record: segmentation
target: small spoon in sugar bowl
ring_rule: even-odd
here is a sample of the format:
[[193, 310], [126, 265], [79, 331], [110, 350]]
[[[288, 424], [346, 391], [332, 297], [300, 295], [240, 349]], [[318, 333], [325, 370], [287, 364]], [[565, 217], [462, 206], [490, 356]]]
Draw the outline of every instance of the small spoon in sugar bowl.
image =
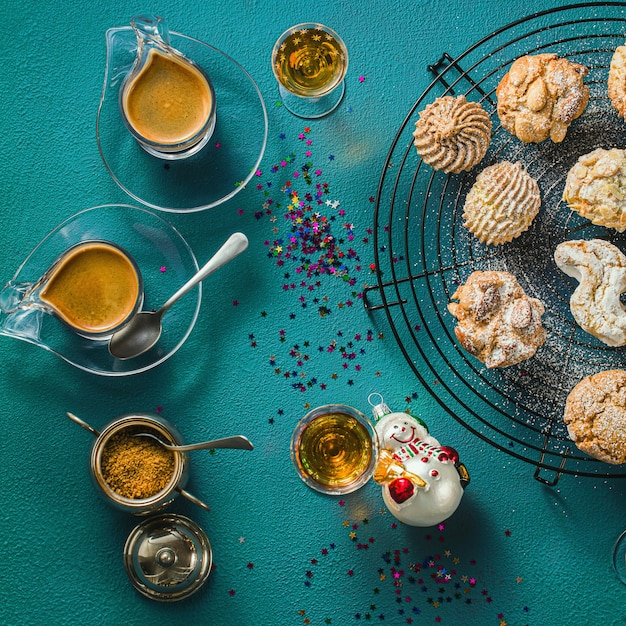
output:
[[169, 444], [164, 442], [158, 437], [151, 433], [144, 432], [134, 434], [133, 437], [144, 437], [153, 439], [160, 443], [166, 449], [179, 452], [184, 452], [202, 449], [231, 449], [252, 450], [254, 446], [245, 436], [238, 435], [209, 441], [192, 444], [180, 445]]
[[134, 358], [146, 352], [156, 344], [162, 334], [162, 318], [164, 314], [175, 302], [212, 273], [233, 259], [248, 248], [248, 241], [244, 233], [233, 233], [210, 260], [168, 299], [158, 311], [141, 311], [132, 318], [127, 325], [113, 334], [109, 341], [109, 351], [112, 356], [118, 359], [123, 360]]

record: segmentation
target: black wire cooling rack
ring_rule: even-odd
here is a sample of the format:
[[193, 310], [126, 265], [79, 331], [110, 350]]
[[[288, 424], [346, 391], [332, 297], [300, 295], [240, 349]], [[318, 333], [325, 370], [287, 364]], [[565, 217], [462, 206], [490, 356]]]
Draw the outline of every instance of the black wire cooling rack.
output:
[[[609, 465], [584, 455], [570, 440], [562, 417], [568, 391], [583, 377], [605, 369], [626, 368], [626, 348], [609, 348], [575, 325], [569, 307], [569, 298], [577, 283], [558, 270], [553, 261], [554, 248], [563, 240], [602, 238], [626, 251], [626, 235], [593, 225], [568, 209], [561, 198], [567, 173], [581, 155], [599, 147], [626, 147], [626, 124], [612, 108], [607, 93], [608, 68], [615, 48], [626, 41], [626, 2], [605, 2], [569, 5], [528, 16], [490, 34], [455, 58], [446, 54], [427, 69], [435, 77], [408, 112], [393, 141], [380, 179], [375, 208], [374, 242], [378, 284], [365, 290], [365, 306], [369, 311], [384, 310], [394, 336], [413, 371], [443, 409], [478, 436], [502, 451], [533, 464], [535, 479], [554, 486], [562, 474], [626, 479], [626, 465]], [[455, 290], [474, 270], [503, 270], [514, 274], [528, 295], [541, 299], [547, 308], [543, 320], [549, 338], [532, 359], [508, 368], [488, 370], [460, 347], [454, 336], [455, 321], [446, 309]], [[584, 114], [572, 124], [563, 143], [523, 144], [502, 128], [496, 111], [495, 88], [514, 60], [522, 55], [552, 52], [590, 68], [585, 81], [592, 93]], [[503, 160], [519, 161], [539, 183], [543, 205], [530, 230], [509, 244], [497, 247], [481, 245], [463, 226], [462, 212], [465, 198], [481, 168]], [[483, 162], [468, 173], [454, 176], [434, 171], [420, 159], [413, 145], [412, 131], [419, 112], [436, 97], [461, 94], [481, 103], [491, 116], [493, 127], [492, 143]]]

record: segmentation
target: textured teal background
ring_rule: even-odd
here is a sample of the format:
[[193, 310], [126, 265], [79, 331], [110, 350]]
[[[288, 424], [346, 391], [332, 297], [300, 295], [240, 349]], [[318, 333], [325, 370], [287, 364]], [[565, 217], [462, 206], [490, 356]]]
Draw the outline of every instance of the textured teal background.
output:
[[[95, 142], [95, 117], [103, 79], [106, 28], [128, 24], [132, 14], [150, 12], [165, 16], [171, 29], [208, 42], [235, 58], [250, 72], [266, 99], [270, 129], [262, 176], [279, 188], [289, 174], [270, 174], [270, 168], [293, 151], [303, 160], [302, 123], [280, 107], [268, 56], [277, 35], [296, 22], [319, 21], [334, 27], [348, 44], [350, 59], [346, 99], [334, 116], [310, 124], [313, 159], [353, 228], [362, 267], [355, 287], [327, 279], [318, 291], [333, 312], [322, 318], [315, 307], [302, 308], [298, 289], [283, 289], [285, 271], [268, 258], [268, 245], [285, 224], [255, 217], [265, 199], [254, 184], [217, 209], [192, 215], [168, 215], [203, 261], [236, 229], [251, 239], [247, 253], [207, 282], [200, 317], [188, 343], [172, 358], [154, 371], [125, 379], [105, 379], [82, 373], [37, 347], [0, 337], [0, 549], [0, 624], [202, 624], [220, 626], [346, 625], [363, 623], [476, 625], [499, 624], [540, 626], [626, 624], [626, 590], [613, 573], [609, 560], [613, 542], [626, 525], [623, 482], [563, 477], [554, 489], [534, 481], [531, 467], [489, 447], [441, 412], [414, 378], [389, 333], [384, 315], [369, 316], [351, 292], [374, 280], [367, 270], [374, 256], [368, 236], [378, 178], [391, 140], [409, 108], [430, 81], [425, 68], [445, 51], [455, 55], [496, 28], [529, 13], [553, 6], [553, 2], [322, 0], [315, 2], [240, 0], [195, 2], [102, 0], [97, 5], [75, 0], [33, 2], [4, 0], [0, 30], [0, 154], [1, 228], [0, 283], [9, 279], [27, 253], [60, 221], [91, 205], [130, 201], [107, 174]], [[91, 435], [65, 418], [69, 409], [98, 428], [125, 411], [156, 411], [159, 406], [190, 441], [243, 432], [257, 445], [254, 452], [193, 453], [190, 490], [213, 505], [210, 513], [178, 500], [170, 510], [189, 515], [205, 529], [213, 545], [215, 570], [201, 593], [174, 606], [148, 601], [131, 589], [120, 559], [125, 538], [137, 521], [108, 507], [94, 492], [87, 471]], [[378, 390], [395, 410], [409, 409], [425, 418], [436, 438], [457, 448], [473, 476], [460, 508], [443, 530], [394, 527], [374, 483], [340, 501], [309, 492], [293, 472], [288, 451], [289, 434], [308, 407], [342, 402], [368, 412], [367, 395]], [[288, 349], [311, 343], [308, 362], [297, 366]], [[284, 373], [325, 382], [296, 391]], [[344, 370], [339, 348], [352, 341], [358, 357]], [[445, 564], [450, 580], [436, 583], [429, 575]], [[336, 353], [316, 349], [338, 341]]]

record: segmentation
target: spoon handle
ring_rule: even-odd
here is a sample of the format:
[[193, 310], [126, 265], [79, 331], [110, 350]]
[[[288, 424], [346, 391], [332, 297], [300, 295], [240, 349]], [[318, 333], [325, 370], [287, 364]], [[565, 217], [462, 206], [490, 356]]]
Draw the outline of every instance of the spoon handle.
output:
[[164, 304], [161, 308], [162, 313], [169, 309], [177, 300], [212, 273], [233, 259], [248, 248], [248, 239], [243, 233], [237, 232], [230, 236], [227, 240], [211, 259], [188, 281], [177, 290]]
[[66, 415], [73, 421], [97, 437], [100, 435], [100, 432], [78, 417], [71, 412], [67, 412]]
[[206, 442], [176, 446], [175, 449], [182, 452], [187, 451], [203, 449], [213, 449], [224, 448], [233, 449], [252, 450], [254, 446], [246, 437], [239, 435], [233, 436]]
[[192, 444], [175, 445], [166, 443], [159, 437], [152, 433], [143, 432], [133, 435], [136, 437], [145, 437], [153, 439], [159, 442], [165, 449], [181, 452], [204, 449], [213, 449], [222, 448], [248, 450], [252, 450], [254, 446], [245, 436], [239, 435], [213, 440]]

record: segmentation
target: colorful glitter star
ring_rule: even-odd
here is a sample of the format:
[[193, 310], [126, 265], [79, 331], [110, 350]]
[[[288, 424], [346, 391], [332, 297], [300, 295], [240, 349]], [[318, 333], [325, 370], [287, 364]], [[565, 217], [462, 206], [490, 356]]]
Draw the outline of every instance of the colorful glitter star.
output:
[[[299, 320], [299, 331], [306, 329], [311, 315], [316, 314], [322, 320], [332, 317], [334, 326], [341, 322], [341, 314], [363, 301], [363, 293], [359, 287], [359, 274], [367, 270], [368, 264], [361, 261], [362, 247], [369, 244], [372, 228], [368, 227], [363, 236], [356, 232], [354, 223], [348, 217], [350, 207], [343, 205], [341, 199], [333, 196], [329, 180], [322, 177], [332, 174], [332, 165], [327, 170], [316, 165], [313, 147], [313, 133], [309, 125], [296, 134], [296, 151], [288, 152], [268, 167], [256, 172], [258, 183], [256, 187], [261, 195], [261, 206], [254, 213], [255, 219], [269, 219], [272, 224], [271, 234], [264, 243], [268, 257], [282, 273], [282, 293], [293, 299], [302, 313], [298, 315], [291, 309], [287, 322]], [[357, 334], [362, 345], [334, 353], [342, 361], [330, 369], [326, 363], [317, 371], [319, 359], [307, 350], [290, 348], [285, 335], [278, 337], [284, 348], [268, 360], [273, 372], [283, 378], [295, 391], [304, 392], [312, 388], [329, 389], [329, 378], [352, 387], [356, 384], [356, 375], [367, 370], [361, 360], [367, 355], [365, 342], [384, 338], [369, 331]], [[262, 343], [255, 338], [249, 345], [255, 348]], [[332, 164], [336, 155], [330, 154], [327, 160]], [[322, 289], [328, 289], [330, 296], [320, 293]], [[288, 139], [283, 132], [280, 140]]]

